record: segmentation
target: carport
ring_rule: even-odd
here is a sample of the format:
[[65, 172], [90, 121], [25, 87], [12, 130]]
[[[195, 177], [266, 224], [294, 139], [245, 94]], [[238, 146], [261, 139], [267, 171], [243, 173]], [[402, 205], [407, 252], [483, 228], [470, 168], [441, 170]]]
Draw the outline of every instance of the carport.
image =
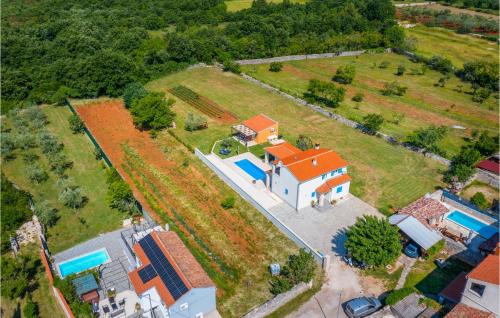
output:
[[423, 224], [414, 217], [409, 215], [395, 214], [389, 218], [390, 224], [395, 225], [405, 234], [410, 238], [423, 249], [427, 250], [442, 239], [441, 235], [437, 231], [430, 229]]

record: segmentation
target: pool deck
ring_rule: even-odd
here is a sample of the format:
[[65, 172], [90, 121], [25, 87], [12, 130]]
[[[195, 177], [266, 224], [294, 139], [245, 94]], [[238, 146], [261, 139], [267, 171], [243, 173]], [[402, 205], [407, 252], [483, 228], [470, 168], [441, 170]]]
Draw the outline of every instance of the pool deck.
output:
[[122, 238], [121, 232], [127, 229], [122, 228], [122, 229], [100, 235], [94, 238], [79, 244], [71, 248], [57, 254], [53, 255], [55, 268], [59, 274], [58, 264], [101, 249], [105, 248], [111, 260], [120, 259], [127, 259], [131, 269], [133, 269], [135, 264], [134, 258], [129, 251]]

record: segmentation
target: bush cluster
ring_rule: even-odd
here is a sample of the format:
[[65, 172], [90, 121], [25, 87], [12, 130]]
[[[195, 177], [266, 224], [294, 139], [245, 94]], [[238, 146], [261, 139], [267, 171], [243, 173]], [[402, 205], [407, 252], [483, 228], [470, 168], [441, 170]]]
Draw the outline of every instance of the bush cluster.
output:
[[298, 255], [290, 255], [286, 263], [283, 267], [279, 276], [273, 277], [270, 281], [270, 290], [272, 294], [277, 295], [284, 292], [289, 291], [292, 287], [301, 282], [305, 282], [308, 283], [314, 276], [316, 265], [313, 256], [305, 251], [305, 250], [301, 248]]

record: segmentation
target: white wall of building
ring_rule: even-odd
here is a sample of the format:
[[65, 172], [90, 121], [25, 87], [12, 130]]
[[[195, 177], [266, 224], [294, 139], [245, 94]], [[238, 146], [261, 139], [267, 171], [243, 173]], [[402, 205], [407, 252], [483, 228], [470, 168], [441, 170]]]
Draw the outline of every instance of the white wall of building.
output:
[[297, 203], [297, 198], [299, 182], [295, 177], [286, 167], [280, 167], [280, 175], [276, 174], [276, 170], [277, 166], [273, 166], [273, 170], [271, 183], [271, 190], [282, 199], [290, 205], [295, 208]]
[[169, 315], [167, 309], [163, 306], [162, 301], [162, 300], [156, 289], [154, 287], [139, 295], [140, 299], [140, 304], [145, 313], [144, 316], [149, 318], [153, 318], [150, 312], [152, 308], [158, 307], [161, 312], [163, 313], [164, 317], [169, 317]]
[[[489, 311], [494, 313], [498, 317], [500, 316], [499, 299], [499, 286], [497, 285], [469, 278], [467, 282], [462, 295], [461, 302], [466, 305], [472, 307], [485, 311]], [[470, 289], [473, 283], [479, 284], [485, 286], [484, 293], [483, 291], [482, 297]]]

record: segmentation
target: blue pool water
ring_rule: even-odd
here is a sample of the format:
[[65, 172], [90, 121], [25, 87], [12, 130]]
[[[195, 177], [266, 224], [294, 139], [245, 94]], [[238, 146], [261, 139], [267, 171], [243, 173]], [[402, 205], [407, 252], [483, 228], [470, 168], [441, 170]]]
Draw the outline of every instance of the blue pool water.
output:
[[265, 172], [259, 168], [257, 166], [247, 159], [242, 159], [244, 160], [236, 161], [235, 163], [237, 166], [243, 170], [254, 179], [257, 180], [261, 180], [265, 182], [266, 176]]
[[488, 238], [499, 231], [493, 226], [488, 225], [459, 211], [455, 210], [447, 216], [447, 220], [448, 219], [464, 227], [477, 233], [484, 238]]
[[98, 266], [108, 261], [109, 260], [109, 256], [105, 249], [100, 250], [96, 251], [83, 255], [77, 258], [64, 262], [58, 264], [59, 270], [63, 278], [71, 274], [79, 273], [84, 271]]

